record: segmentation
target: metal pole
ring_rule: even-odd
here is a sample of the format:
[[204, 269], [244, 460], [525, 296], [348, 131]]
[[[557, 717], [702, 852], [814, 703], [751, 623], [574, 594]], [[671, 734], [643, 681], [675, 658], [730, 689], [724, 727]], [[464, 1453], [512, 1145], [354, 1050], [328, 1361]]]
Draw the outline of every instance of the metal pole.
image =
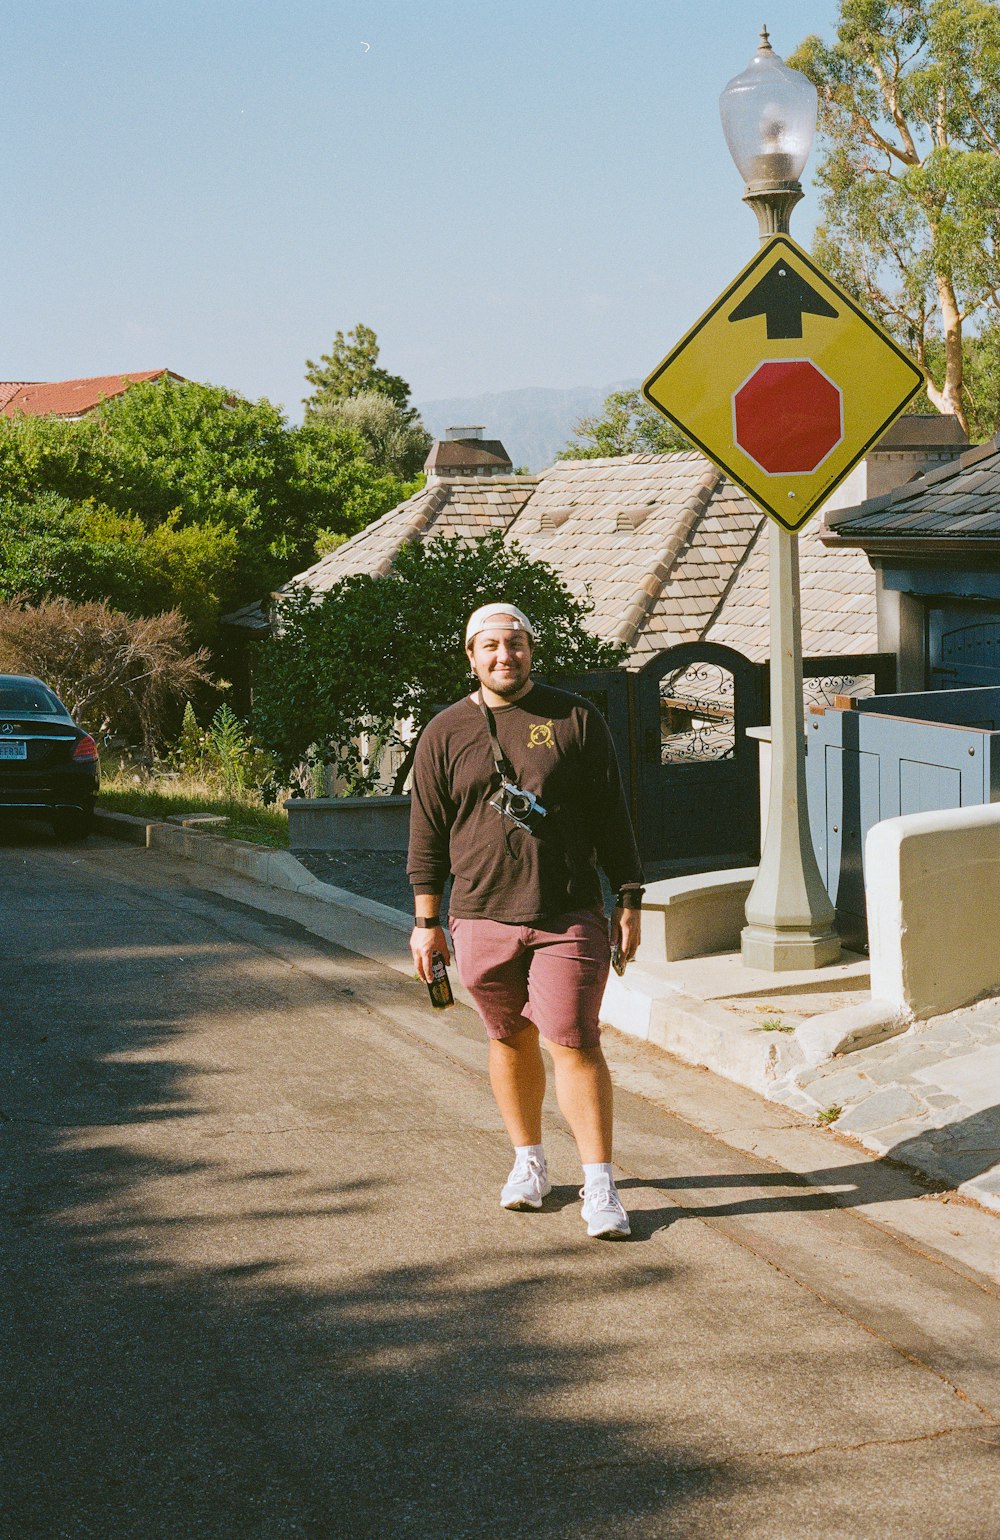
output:
[[760, 865], [746, 904], [747, 926], [742, 933], [742, 958], [745, 965], [773, 972], [821, 967], [838, 960], [841, 946], [833, 925], [835, 915], [817, 864], [809, 828], [805, 780], [798, 537], [772, 522], [769, 529], [770, 599], [770, 635], [771, 767], [768, 821]]
[[[809, 827], [805, 779], [798, 537], [771, 520], [769, 530], [771, 762], [768, 822], [759, 868], [746, 905], [747, 926], [742, 933], [742, 958], [745, 965], [772, 972], [815, 969], [837, 961], [841, 945], [834, 927], [835, 912], [819, 872]], [[799, 183], [749, 185], [745, 198], [757, 215], [762, 243], [776, 233], [788, 233], [791, 210], [803, 195]]]

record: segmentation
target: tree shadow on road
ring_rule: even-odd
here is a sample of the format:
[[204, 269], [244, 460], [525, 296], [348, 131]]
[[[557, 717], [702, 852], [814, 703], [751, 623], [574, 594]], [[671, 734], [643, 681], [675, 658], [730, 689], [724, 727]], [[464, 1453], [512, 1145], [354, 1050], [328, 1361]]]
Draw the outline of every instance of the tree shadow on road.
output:
[[[645, 1240], [679, 1218], [718, 1218], [787, 1213], [807, 1213], [924, 1198], [931, 1193], [945, 1193], [1000, 1164], [1000, 1106], [994, 1106], [936, 1129], [931, 1128], [892, 1147], [881, 1157], [799, 1172], [755, 1169], [749, 1160], [745, 1168], [705, 1175], [684, 1173], [653, 1179], [626, 1177], [617, 1182], [620, 1189], [648, 1189], [678, 1192], [707, 1191], [722, 1193], [743, 1188], [755, 1188], [755, 1196], [744, 1198], [721, 1197], [718, 1202], [693, 1206], [686, 1200], [655, 1209], [640, 1210], [632, 1216], [633, 1237]], [[769, 1189], [786, 1189], [771, 1196]]]
[[[60, 866], [26, 860], [11, 943], [0, 963], [0, 1227], [3, 1267], [0, 1533], [17, 1537], [302, 1536], [604, 1536], [630, 1521], [657, 1535], [686, 1535], [685, 1505], [724, 1493], [730, 1476], [722, 1461], [705, 1464], [600, 1396], [605, 1377], [622, 1378], [621, 1358], [594, 1338], [568, 1342], [551, 1329], [551, 1315], [576, 1289], [572, 1251], [559, 1274], [528, 1251], [513, 1264], [479, 1249], [445, 1262], [403, 1260], [413, 1233], [387, 1234], [385, 1255], [360, 1267], [353, 1253], [381, 1222], [391, 1177], [340, 1172], [323, 1140], [336, 1126], [335, 1114], [316, 1115], [316, 1141], [269, 1147], [258, 1123], [213, 1119], [213, 1090], [237, 1070], [197, 1046], [207, 1012], [237, 1034], [260, 1003], [262, 960], [193, 916], [166, 913], [156, 894], [118, 893], [94, 866], [60, 889]], [[321, 992], [271, 959], [272, 984], [287, 1000], [288, 1022]], [[650, 1287], [649, 1268], [612, 1272], [592, 1297]]]

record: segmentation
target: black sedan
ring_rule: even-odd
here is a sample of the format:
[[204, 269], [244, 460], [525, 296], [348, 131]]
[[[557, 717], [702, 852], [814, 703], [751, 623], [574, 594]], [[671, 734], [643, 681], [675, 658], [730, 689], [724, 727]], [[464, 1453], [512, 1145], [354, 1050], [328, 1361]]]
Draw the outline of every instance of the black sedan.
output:
[[0, 811], [23, 812], [50, 818], [58, 838], [83, 838], [90, 830], [100, 779], [98, 747], [94, 739], [75, 724], [66, 707], [37, 677], [0, 674]]

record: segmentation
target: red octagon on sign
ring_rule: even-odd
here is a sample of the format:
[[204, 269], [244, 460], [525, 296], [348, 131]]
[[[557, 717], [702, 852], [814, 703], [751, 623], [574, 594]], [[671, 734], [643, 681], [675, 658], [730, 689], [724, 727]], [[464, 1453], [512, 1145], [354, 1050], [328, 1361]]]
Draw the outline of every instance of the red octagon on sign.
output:
[[768, 361], [759, 365], [733, 395], [734, 441], [766, 472], [773, 475], [810, 473], [815, 470], [843, 437], [842, 397], [839, 388], [809, 360]]

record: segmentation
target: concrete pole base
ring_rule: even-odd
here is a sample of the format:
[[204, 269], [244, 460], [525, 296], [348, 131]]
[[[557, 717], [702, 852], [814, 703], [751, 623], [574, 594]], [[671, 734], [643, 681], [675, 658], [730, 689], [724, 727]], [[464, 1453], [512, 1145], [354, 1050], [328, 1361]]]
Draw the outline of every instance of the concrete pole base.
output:
[[804, 929], [774, 930], [763, 926], [747, 925], [741, 933], [741, 952], [743, 964], [747, 967], [773, 972], [818, 969], [837, 962], [841, 954], [841, 942], [836, 932], [828, 928], [812, 931]]

